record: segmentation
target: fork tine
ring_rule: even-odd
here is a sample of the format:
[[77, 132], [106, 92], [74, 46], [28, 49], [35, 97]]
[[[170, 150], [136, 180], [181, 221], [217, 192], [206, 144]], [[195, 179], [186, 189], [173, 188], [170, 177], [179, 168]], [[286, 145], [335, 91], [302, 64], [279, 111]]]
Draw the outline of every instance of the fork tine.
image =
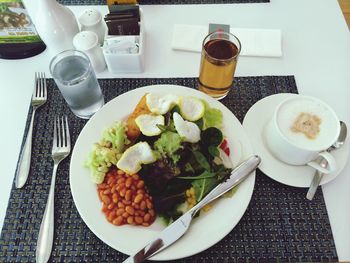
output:
[[47, 86], [45, 73], [43, 71], [43, 85], [44, 83], [43, 88], [43, 96], [46, 100], [47, 96]]
[[44, 97], [44, 91], [45, 79], [44, 74], [45, 73], [41, 72], [41, 82], [40, 93], [40, 97]]
[[62, 131], [61, 130], [62, 137], [62, 146], [65, 147], [66, 147], [67, 144], [66, 144], [65, 125], [64, 121], [64, 117], [62, 115], [61, 119], [61, 123]]
[[54, 118], [54, 126], [53, 141], [53, 148], [56, 147], [57, 147], [57, 130], [56, 119], [56, 115]]
[[33, 97], [36, 97], [37, 95], [38, 87], [38, 83], [39, 79], [38, 72], [35, 72], [35, 84], [33, 85], [35, 85], [33, 93]]
[[70, 150], [71, 145], [70, 138], [69, 126], [68, 123], [67, 116], [65, 116], [66, 130], [67, 146]]
[[61, 147], [62, 145], [62, 136], [61, 138], [62, 134], [62, 131], [60, 123], [60, 120], [58, 116], [57, 119], [57, 125], [58, 141], [58, 147]]

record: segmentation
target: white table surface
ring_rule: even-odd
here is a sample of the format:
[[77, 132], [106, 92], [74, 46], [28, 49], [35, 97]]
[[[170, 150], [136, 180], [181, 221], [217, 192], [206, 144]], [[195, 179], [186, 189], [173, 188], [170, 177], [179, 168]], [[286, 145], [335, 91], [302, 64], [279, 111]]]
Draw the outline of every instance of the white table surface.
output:
[[[236, 73], [237, 76], [282, 75], [295, 75], [299, 93], [318, 97], [333, 107], [341, 119], [350, 124], [350, 34], [340, 9], [336, 0], [273, 0], [266, 4], [184, 5], [157, 5], [143, 6], [146, 35], [146, 64], [144, 74], [114, 75], [107, 72], [99, 74], [98, 78], [129, 77], [198, 77], [200, 53], [179, 52], [171, 50], [172, 29], [174, 24], [206, 25], [211, 22], [229, 24], [233, 27], [246, 28], [272, 28], [281, 29], [283, 41], [283, 58], [240, 57]], [[3, 223], [21, 144], [29, 104], [33, 88], [34, 71], [44, 71], [50, 77], [48, 69], [49, 59], [47, 51], [35, 57], [21, 60], [0, 60], [0, 72], [1, 76], [0, 91], [1, 97], [0, 110], [2, 119], [0, 133], [0, 141], [1, 153], [0, 164], [2, 168], [0, 190], [0, 226]], [[349, 207], [350, 193], [350, 162], [335, 180], [323, 187], [324, 195], [339, 259], [343, 261], [350, 261], [350, 211]], [[85, 7], [80, 6], [70, 8], [78, 15]], [[95, 7], [105, 14], [108, 9], [104, 6]], [[30, 12], [36, 9], [32, 7], [28, 7]]]

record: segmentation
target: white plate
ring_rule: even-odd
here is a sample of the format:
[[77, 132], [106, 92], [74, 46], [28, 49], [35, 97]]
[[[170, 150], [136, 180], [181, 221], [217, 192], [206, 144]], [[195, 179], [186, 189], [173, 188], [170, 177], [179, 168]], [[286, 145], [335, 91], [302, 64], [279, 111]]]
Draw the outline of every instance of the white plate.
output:
[[[293, 166], [280, 161], [273, 156], [265, 146], [263, 132], [265, 126], [272, 116], [274, 110], [281, 101], [291, 97], [299, 96], [296, 94], [283, 93], [285, 94], [278, 94], [266, 97], [253, 105], [249, 110], [244, 118], [243, 125], [252, 143], [255, 153], [261, 157], [262, 161], [259, 168], [262, 172], [271, 178], [283, 184], [296, 187], [309, 187], [315, 172], [315, 170], [308, 166]], [[322, 177], [321, 185], [325, 184], [336, 178], [346, 164], [349, 153], [349, 143], [347, 143], [341, 148], [331, 153], [335, 157], [337, 164], [337, 170], [334, 172]]]
[[[103, 130], [111, 125], [114, 121], [123, 119], [130, 114], [141, 97], [147, 92], [151, 92], [163, 94], [173, 94], [198, 97], [206, 100], [211, 106], [219, 109], [223, 112], [224, 120], [224, 133], [228, 139], [232, 161], [236, 165], [253, 154], [250, 142], [237, 118], [224, 106], [219, 102], [196, 90], [174, 85], [156, 85], [136, 89], [123, 94], [110, 101], [89, 120], [81, 132], [77, 140], [71, 157], [70, 172], [70, 186], [75, 204], [83, 220], [94, 234], [111, 247], [125, 254], [133, 254], [141, 248], [158, 234], [164, 227], [159, 219], [149, 227], [123, 226], [117, 227], [109, 223], [101, 211], [102, 206], [97, 194], [96, 185], [90, 181], [90, 175], [88, 169], [84, 168], [83, 164], [87, 157], [94, 142], [99, 141]], [[186, 257], [200, 252], [212, 246], [224, 237], [232, 230], [242, 217], [250, 201], [254, 187], [255, 179], [255, 171], [239, 186], [238, 190], [232, 198], [221, 198], [212, 209], [194, 220], [188, 232], [177, 242], [153, 257], [152, 260], [171, 260]]]

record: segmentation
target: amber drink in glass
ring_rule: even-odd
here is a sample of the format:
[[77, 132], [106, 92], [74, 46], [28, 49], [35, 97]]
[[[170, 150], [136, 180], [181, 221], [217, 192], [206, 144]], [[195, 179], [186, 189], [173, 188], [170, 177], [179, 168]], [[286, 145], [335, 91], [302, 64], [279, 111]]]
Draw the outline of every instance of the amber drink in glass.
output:
[[203, 92], [217, 99], [224, 98], [230, 90], [233, 84], [234, 75], [239, 54], [240, 54], [241, 46], [239, 39], [230, 33], [218, 31], [212, 33], [205, 37], [203, 41], [199, 79], [199, 84], [198, 89]]

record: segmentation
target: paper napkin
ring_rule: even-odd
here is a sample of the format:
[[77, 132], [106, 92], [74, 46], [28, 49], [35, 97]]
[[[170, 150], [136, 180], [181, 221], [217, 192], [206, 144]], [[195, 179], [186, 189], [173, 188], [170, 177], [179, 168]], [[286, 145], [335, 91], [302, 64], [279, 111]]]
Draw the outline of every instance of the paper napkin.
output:
[[[242, 47], [240, 56], [253, 56], [276, 57], [282, 57], [282, 42], [281, 31], [277, 29], [259, 29], [237, 28], [231, 28], [230, 32], [236, 36], [240, 40]], [[172, 43], [172, 48], [175, 50], [179, 50], [197, 52], [201, 52], [203, 40], [208, 33], [208, 27], [202, 26], [177, 24], [174, 27]]]

